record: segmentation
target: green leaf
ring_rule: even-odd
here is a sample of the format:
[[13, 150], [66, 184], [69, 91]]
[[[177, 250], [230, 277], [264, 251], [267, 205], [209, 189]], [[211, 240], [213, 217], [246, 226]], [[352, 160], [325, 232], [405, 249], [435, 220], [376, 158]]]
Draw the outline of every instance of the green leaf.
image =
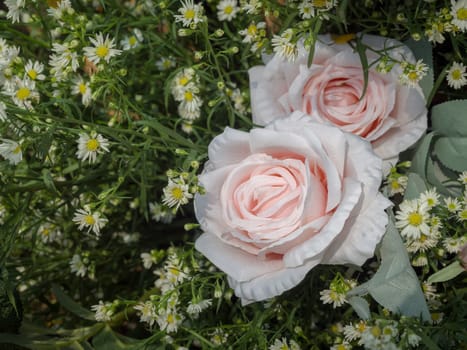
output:
[[427, 186], [425, 181], [423, 180], [421, 176], [415, 173], [409, 173], [408, 178], [407, 188], [406, 188], [404, 196], [404, 200], [409, 200], [418, 198], [421, 193], [427, 190]]
[[348, 302], [352, 307], [359, 317], [359, 318], [363, 320], [367, 320], [370, 319], [371, 315], [368, 302], [363, 298], [358, 296], [354, 296], [349, 298], [348, 297]]
[[44, 168], [43, 170], [42, 168], [42, 178], [46, 188], [50, 191], [56, 194], [59, 194], [56, 187], [55, 186], [53, 178], [49, 169]]
[[467, 169], [467, 137], [441, 137], [435, 142], [434, 147], [434, 153], [442, 164], [447, 167], [455, 171], [461, 172]]
[[425, 98], [428, 98], [433, 88], [434, 84], [434, 77], [433, 62], [432, 47], [430, 43], [425, 39], [417, 41], [410, 39], [405, 42], [405, 43], [413, 52], [417, 60], [422, 59], [424, 63], [428, 65], [428, 71], [427, 73], [420, 82]]
[[410, 171], [418, 174], [421, 178], [426, 178], [427, 164], [430, 154], [431, 144], [433, 139], [435, 135], [434, 133], [429, 133], [422, 139], [417, 148], [411, 162], [411, 166]]
[[450, 101], [436, 105], [432, 108], [432, 124], [433, 130], [443, 135], [450, 136], [467, 136], [467, 120], [466, 116], [467, 106], [467, 99], [462, 100], [456, 100]]
[[430, 321], [431, 317], [417, 276], [410, 263], [406, 249], [397, 230], [394, 225], [393, 219], [390, 219], [388, 226], [380, 248], [381, 258], [381, 264], [378, 270], [373, 277], [367, 282], [355, 288], [348, 293], [349, 296], [355, 296], [362, 295], [369, 293], [378, 303], [392, 312], [411, 317], [420, 317], [426, 321]]
[[309, 40], [311, 40], [311, 44], [308, 56], [307, 63], [307, 67], [309, 68], [312, 64], [314, 56], [317, 37], [322, 24], [322, 20], [318, 17], [316, 17], [314, 21], [314, 25], [311, 30], [309, 34]]
[[429, 283], [435, 283], [448, 281], [456, 277], [460, 274], [466, 270], [464, 268], [459, 261], [456, 261], [451, 264], [438, 271], [429, 277], [427, 281]]
[[60, 304], [65, 308], [76, 315], [84, 319], [95, 321], [95, 317], [93, 313], [87, 309], [84, 308], [73, 300], [67, 295], [65, 293], [58, 285], [52, 285], [52, 291], [55, 295]]

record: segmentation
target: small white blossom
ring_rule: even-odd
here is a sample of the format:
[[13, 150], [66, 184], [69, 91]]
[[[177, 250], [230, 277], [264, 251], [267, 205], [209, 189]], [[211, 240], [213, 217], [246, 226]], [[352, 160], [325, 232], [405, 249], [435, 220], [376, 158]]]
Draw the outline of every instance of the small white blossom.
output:
[[156, 320], [157, 315], [156, 312], [155, 305], [150, 301], [143, 302], [141, 302], [135, 306], [134, 307], [135, 310], [139, 311], [140, 315], [140, 322], [148, 323], [151, 327], [153, 325]]
[[3, 5], [6, 5], [8, 9], [7, 16], [6, 14], [7, 19], [11, 19], [12, 23], [20, 22], [20, 16], [24, 13], [26, 5], [26, 0], [5, 0]]
[[25, 66], [25, 73], [28, 78], [32, 80], [43, 80], [45, 79], [45, 75], [40, 73], [42, 73], [44, 69], [44, 66], [41, 62], [29, 60]]
[[417, 86], [421, 79], [426, 75], [428, 71], [428, 66], [421, 60], [419, 60], [414, 64], [407, 62], [402, 62], [401, 66], [403, 70], [402, 74], [399, 77], [399, 81], [402, 85], [406, 85], [412, 87]]
[[85, 133], [81, 133], [77, 141], [78, 145], [78, 149], [76, 153], [77, 158], [83, 161], [89, 160], [89, 163], [95, 163], [97, 159], [97, 155], [109, 152], [109, 141], [102, 136], [103, 135], [92, 133], [89, 135]]
[[81, 277], [85, 277], [88, 271], [87, 265], [84, 263], [80, 255], [76, 254], [74, 254], [70, 262], [70, 266], [71, 272], [76, 274], [77, 276]]
[[134, 28], [131, 35], [125, 37], [120, 43], [123, 49], [124, 50], [128, 50], [133, 49], [139, 46], [140, 43], [143, 42], [144, 38], [142, 33], [139, 29], [135, 28]]
[[451, 6], [452, 24], [459, 28], [459, 30], [463, 32], [467, 31], [467, 0], [462, 0], [454, 1], [456, 0], [451, 0]]
[[156, 61], [156, 67], [159, 69], [157, 70], [163, 71], [168, 70], [176, 66], [176, 63], [174, 58], [170, 56], [168, 57], [162, 57]]
[[239, 10], [239, 8], [237, 4], [237, 0], [222, 0], [218, 3], [217, 8], [217, 15], [219, 20], [222, 21], [230, 21], [235, 18]]
[[292, 29], [286, 29], [280, 36], [274, 35], [271, 41], [274, 51], [277, 55], [283, 59], [285, 59], [290, 62], [294, 62], [298, 54], [298, 50], [296, 42], [292, 41], [294, 35]]
[[160, 329], [165, 331], [168, 333], [176, 333], [178, 330], [178, 328], [184, 319], [183, 315], [179, 314], [175, 308], [167, 308], [169, 309], [162, 310], [158, 313], [156, 317], [156, 321], [159, 325]]
[[81, 76], [77, 76], [77, 77], [73, 79], [72, 84], [73, 82], [72, 89], [72, 94], [77, 95], [81, 95], [81, 102], [82, 102], [84, 106], [89, 106], [91, 102], [92, 96], [92, 91], [90, 87], [90, 83], [85, 81], [84, 80]]
[[203, 21], [203, 7], [199, 4], [194, 4], [193, 0], [181, 0], [182, 7], [178, 9], [179, 15], [175, 15], [175, 22], [182, 22], [182, 26], [196, 28], [197, 24]]
[[101, 217], [101, 213], [97, 212], [92, 213], [88, 207], [84, 209], [78, 209], [75, 213], [73, 218], [73, 222], [78, 225], [78, 229], [82, 231], [87, 228], [87, 234], [92, 230], [98, 237], [101, 229], [105, 226], [108, 221], [105, 217]]
[[446, 78], [449, 86], [455, 89], [459, 89], [466, 85], [467, 85], [467, 77], [466, 66], [464, 66], [462, 62], [458, 63], [459, 62], [453, 62], [453, 63], [449, 69], [447, 70], [447, 74]]
[[68, 14], [69, 15], [73, 15], [75, 11], [74, 10], [70, 1], [71, 0], [61, 0], [57, 2], [55, 6], [52, 6], [47, 9], [47, 13], [58, 21], [62, 19], [64, 15]]
[[91, 306], [91, 310], [95, 312], [95, 317], [96, 321], [101, 322], [111, 321], [110, 320], [114, 313], [112, 307], [112, 303], [106, 303], [104, 304], [102, 300], [101, 301], [100, 299], [99, 304]]
[[190, 301], [186, 311], [189, 315], [195, 319], [199, 317], [199, 314], [213, 304], [211, 299], [203, 299], [205, 300], [195, 301]]
[[427, 205], [416, 200], [404, 200], [400, 205], [400, 209], [396, 214], [396, 227], [401, 229], [401, 235], [410, 239], [419, 239], [421, 234], [430, 235], [430, 228], [428, 224], [429, 220], [429, 209]]
[[164, 197], [162, 202], [166, 205], [171, 208], [175, 207], [175, 209], [178, 209], [180, 205], [184, 205], [188, 203], [191, 198], [193, 198], [193, 194], [190, 193], [188, 184], [186, 184], [182, 178], [180, 178], [175, 180], [170, 178], [168, 184], [163, 190]]
[[95, 64], [99, 64], [102, 60], [108, 63], [112, 57], [117, 56], [121, 54], [121, 50], [115, 49], [114, 38], [110, 39], [107, 33], [104, 39], [103, 33], [99, 33], [93, 38], [89, 38], [93, 46], [84, 47], [83, 49], [85, 54], [88, 58], [91, 61]]
[[166, 224], [172, 222], [174, 216], [172, 212], [166, 207], [158, 203], [150, 203], [149, 205], [149, 209], [151, 216], [151, 218], [157, 222], [166, 223]]
[[12, 140], [6, 139], [0, 139], [1, 143], [0, 144], [0, 155], [10, 162], [10, 164], [15, 165], [19, 163], [22, 159], [22, 152], [21, 145], [18, 143]]
[[293, 340], [292, 339], [289, 343], [286, 338], [281, 338], [283, 339], [275, 339], [274, 344], [270, 345], [269, 350], [301, 350], [300, 346]]

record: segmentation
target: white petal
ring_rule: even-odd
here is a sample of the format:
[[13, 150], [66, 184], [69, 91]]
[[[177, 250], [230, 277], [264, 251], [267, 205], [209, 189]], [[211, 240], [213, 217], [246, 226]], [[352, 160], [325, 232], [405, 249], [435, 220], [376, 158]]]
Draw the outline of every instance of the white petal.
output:
[[385, 232], [385, 228], [388, 222], [388, 216], [385, 210], [393, 203], [379, 193], [375, 199], [374, 199], [364, 212], [358, 211], [346, 224], [341, 235], [331, 244], [327, 250], [322, 262], [324, 264], [344, 264], [348, 263], [360, 266], [369, 258], [373, 256], [376, 246], [382, 238]]
[[240, 282], [249, 281], [257, 278], [265, 274], [280, 270], [284, 267], [282, 259], [260, 259], [256, 256], [248, 253], [244, 251], [228, 245], [224, 243], [211, 233], [204, 233], [195, 241], [195, 248], [208, 258], [211, 262], [228, 275], [235, 280]]

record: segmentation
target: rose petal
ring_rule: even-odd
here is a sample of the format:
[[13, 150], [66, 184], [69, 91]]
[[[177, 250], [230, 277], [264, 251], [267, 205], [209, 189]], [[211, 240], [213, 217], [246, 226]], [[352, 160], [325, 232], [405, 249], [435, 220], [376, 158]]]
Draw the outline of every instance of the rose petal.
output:
[[208, 258], [211, 262], [228, 275], [235, 280], [241, 282], [248, 281], [268, 273], [280, 270], [284, 267], [283, 263], [281, 259], [270, 259], [262, 260], [253, 255], [231, 246], [224, 243], [211, 233], [204, 233], [195, 241], [195, 248]]

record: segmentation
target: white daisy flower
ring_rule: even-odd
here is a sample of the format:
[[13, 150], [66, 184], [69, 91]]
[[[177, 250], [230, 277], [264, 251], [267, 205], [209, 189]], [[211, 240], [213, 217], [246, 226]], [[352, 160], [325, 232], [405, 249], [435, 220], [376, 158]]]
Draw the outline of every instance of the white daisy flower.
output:
[[314, 15], [314, 9], [312, 3], [308, 0], [303, 0], [298, 7], [300, 16], [303, 18], [301, 19], [309, 19], [313, 17]]
[[451, 0], [451, 6], [452, 24], [459, 28], [459, 30], [463, 32], [467, 31], [467, 0], [458, 0], [460, 1]]
[[414, 64], [407, 62], [401, 62], [401, 66], [403, 70], [402, 74], [399, 77], [399, 81], [402, 85], [406, 85], [412, 87], [417, 86], [421, 79], [427, 74], [428, 70], [428, 66], [421, 60], [419, 60]]
[[45, 80], [45, 75], [40, 73], [42, 73], [44, 69], [44, 66], [41, 62], [29, 60], [25, 66], [25, 73], [29, 79], [34, 80]]
[[252, 43], [256, 41], [259, 38], [263, 37], [265, 33], [264, 31], [266, 27], [266, 23], [265, 22], [261, 22], [255, 23], [256, 22], [251, 22], [249, 26], [245, 29], [239, 31], [240, 35], [244, 36], [242, 42], [247, 43]]
[[432, 188], [429, 190], [427, 190], [420, 195], [420, 202], [423, 203], [430, 209], [439, 204], [439, 197], [440, 197], [436, 190], [436, 188]]
[[182, 120], [181, 127], [182, 131], [186, 133], [187, 134], [191, 134], [193, 131], [193, 123], [192, 121], [184, 120], [183, 122]]
[[43, 223], [39, 228], [37, 232], [39, 236], [44, 243], [51, 243], [58, 240], [61, 236], [61, 231], [54, 225], [50, 223]]
[[298, 49], [296, 43], [292, 41], [294, 34], [292, 29], [286, 29], [280, 36], [274, 35], [271, 41], [274, 51], [278, 56], [291, 62], [295, 61], [297, 57], [298, 53]]
[[175, 209], [178, 209], [180, 205], [184, 205], [188, 203], [191, 198], [193, 198], [193, 194], [190, 193], [188, 184], [186, 184], [182, 178], [176, 179], [178, 180], [169, 179], [169, 183], [163, 190], [164, 197], [163, 198], [162, 203], [166, 205], [171, 208], [175, 207]]
[[148, 253], [141, 253], [140, 256], [143, 262], [143, 265], [145, 269], [150, 269], [152, 265], [157, 263], [158, 261], [158, 257], [157, 250], [152, 250]]
[[465, 221], [467, 221], [467, 206], [464, 206], [457, 214], [458, 220], [462, 222]]
[[327, 289], [320, 291], [320, 299], [323, 303], [324, 304], [332, 304], [333, 308], [339, 307], [346, 303], [346, 294], [344, 293], [338, 293], [338, 292], [331, 289]]
[[139, 311], [140, 318], [140, 322], [147, 323], [151, 326], [153, 325], [156, 320], [157, 314], [156, 315], [156, 310], [154, 304], [150, 301], [146, 301], [145, 303], [141, 302], [135, 306], [134, 307], [135, 310]]
[[80, 277], [85, 277], [87, 273], [88, 269], [86, 265], [83, 261], [80, 255], [76, 254], [75, 253], [69, 263], [72, 274], [73, 273]]
[[203, 21], [203, 7], [199, 4], [194, 4], [193, 0], [181, 0], [182, 7], [178, 9], [179, 15], [175, 15], [175, 22], [182, 22], [182, 25], [186, 27], [196, 28], [197, 24]]
[[143, 42], [144, 38], [142, 33], [140, 29], [134, 28], [131, 35], [125, 37], [120, 43], [123, 49], [124, 50], [128, 50], [136, 48], [142, 42]]
[[184, 318], [181, 314], [178, 313], [176, 309], [168, 308], [169, 309], [162, 310], [158, 313], [156, 317], [156, 321], [159, 325], [160, 329], [165, 331], [168, 333], [177, 333], [179, 325], [183, 322]]
[[360, 339], [367, 326], [365, 321], [362, 320], [357, 323], [344, 326], [343, 331], [345, 339], [348, 342], [352, 342], [353, 340]]
[[72, 220], [74, 223], [78, 225], [78, 229], [82, 231], [82, 230], [87, 229], [87, 234], [92, 230], [98, 237], [101, 229], [106, 225], [108, 221], [105, 217], [101, 217], [101, 213], [97, 212], [92, 213], [88, 207], [83, 209], [79, 209], [76, 211]]
[[219, 345], [225, 344], [228, 338], [228, 334], [226, 334], [222, 328], [216, 328], [212, 334], [211, 332], [211, 336], [210, 341], [214, 344], [218, 346]]
[[217, 15], [219, 20], [222, 21], [230, 21], [235, 18], [239, 10], [239, 8], [237, 4], [237, 0], [221, 0], [218, 4], [216, 8], [217, 8]]
[[24, 12], [24, 11], [26, 4], [26, 0], [5, 0], [3, 5], [7, 6], [8, 10], [7, 15], [6, 14], [7, 19], [11, 19], [12, 23], [20, 22], [20, 17]]
[[424, 252], [428, 251], [436, 246], [438, 242], [439, 238], [439, 237], [437, 233], [433, 233], [433, 232], [429, 235], [420, 234], [420, 238], [414, 240], [408, 239], [405, 243], [407, 247], [408, 252], [415, 253], [421, 251], [419, 252]]
[[83, 78], [80, 76], [76, 76], [72, 81], [73, 85], [72, 86], [72, 94], [77, 95], [81, 95], [81, 101], [84, 106], [89, 106], [91, 102], [92, 98], [92, 89], [90, 88], [90, 84], [89, 82], [85, 82]]
[[467, 170], [465, 171], [464, 171], [460, 174], [458, 178], [459, 182], [460, 182], [465, 185], [467, 185]]
[[258, 0], [241, 0], [241, 9], [248, 14], [252, 14], [253, 15], [258, 14], [260, 9], [262, 6], [262, 2]]
[[300, 346], [296, 342], [292, 340], [290, 342], [285, 338], [281, 338], [283, 339], [275, 339], [274, 344], [270, 345], [269, 350], [301, 350]]
[[429, 209], [425, 203], [420, 203], [416, 200], [404, 200], [400, 205], [400, 209], [396, 214], [396, 227], [401, 229], [401, 235], [406, 238], [414, 240], [420, 238], [420, 234], [430, 235], [430, 228], [428, 224], [430, 218], [429, 215]]
[[463, 65], [463, 63], [453, 62], [452, 66], [451, 66], [447, 72], [447, 74], [446, 78], [449, 86], [455, 89], [459, 89], [466, 85], [467, 85], [467, 79], [466, 66]]
[[408, 183], [408, 177], [404, 175], [401, 175], [397, 176], [389, 176], [386, 181], [387, 187], [389, 192], [388, 194], [389, 196], [393, 196], [398, 193], [402, 194], [404, 193]]
[[343, 343], [335, 344], [332, 346], [331, 346], [330, 350], [351, 350], [352, 348], [352, 347], [349, 343], [344, 341]]
[[172, 212], [166, 207], [158, 203], [150, 203], [149, 205], [149, 209], [151, 216], [151, 218], [157, 222], [159, 222], [167, 224], [172, 222], [174, 216]]
[[31, 110], [33, 109], [32, 102], [39, 102], [39, 94], [36, 90], [35, 82], [27, 78], [22, 79], [16, 78], [14, 81], [13, 85], [10, 90], [5, 92], [12, 97], [14, 103], [19, 107]]
[[444, 198], [445, 206], [449, 212], [454, 213], [456, 213], [461, 210], [461, 204], [457, 198], [447, 197], [448, 198]]
[[457, 254], [467, 242], [467, 236], [464, 236], [460, 237], [448, 237], [443, 240], [443, 246], [446, 250], [449, 253], [453, 254]]
[[78, 145], [78, 149], [76, 153], [77, 158], [83, 161], [89, 159], [89, 163], [95, 163], [97, 159], [97, 155], [109, 152], [109, 141], [99, 134], [93, 133], [89, 135], [85, 133], [81, 133], [77, 141]]
[[49, 65], [52, 67], [50, 71], [58, 81], [66, 80], [65, 79], [70, 71], [76, 72], [79, 67], [79, 57], [77, 53], [74, 49], [77, 43], [74, 40], [73, 42], [60, 44], [58, 43], [52, 43], [52, 50], [54, 53], [49, 56]]
[[10, 164], [15, 165], [19, 163], [22, 159], [22, 152], [21, 145], [18, 143], [12, 140], [6, 139], [0, 139], [1, 143], [0, 144], [0, 155], [10, 162]]
[[90, 61], [91, 61], [95, 64], [99, 64], [102, 60], [108, 63], [112, 57], [117, 56], [121, 54], [121, 50], [115, 49], [114, 38], [110, 39], [107, 33], [104, 39], [103, 32], [99, 32], [94, 38], [89, 38], [93, 46], [83, 47], [84, 53]]
[[112, 307], [112, 303], [105, 303], [104, 304], [102, 300], [99, 300], [99, 304], [91, 306], [91, 310], [95, 312], [95, 317], [96, 321], [101, 322], [111, 321], [110, 320], [114, 313]]
[[199, 314], [213, 304], [211, 299], [205, 299], [203, 300], [191, 300], [186, 310], [189, 315], [193, 318], [195, 319], [199, 317]]
[[170, 57], [162, 57], [158, 60], [155, 63], [158, 70], [163, 71], [168, 70], [176, 66], [176, 63], [173, 57], [169, 56]]
[[428, 264], [428, 259], [425, 253], [420, 253], [420, 254], [414, 257], [411, 262], [413, 266], [420, 267], [427, 266]]
[[47, 9], [47, 13], [58, 21], [62, 19], [63, 16], [67, 14], [70, 15], [74, 14], [74, 10], [70, 1], [71, 0], [59, 0], [54, 6], [51, 6]]

